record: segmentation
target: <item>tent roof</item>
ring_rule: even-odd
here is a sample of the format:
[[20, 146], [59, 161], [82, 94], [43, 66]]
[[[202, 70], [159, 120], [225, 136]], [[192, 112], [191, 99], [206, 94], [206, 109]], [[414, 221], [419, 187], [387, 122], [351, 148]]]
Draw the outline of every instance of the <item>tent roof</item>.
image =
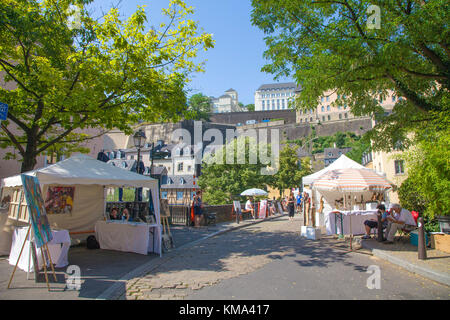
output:
[[367, 169], [367, 168], [358, 163], [344, 155], [341, 155], [337, 160], [332, 163], [327, 167], [319, 171], [307, 176], [303, 177], [302, 181], [304, 186], [305, 185], [309, 185], [315, 180], [321, 176], [325, 173], [332, 170], [339, 169], [353, 168], [360, 169], [362, 168]]
[[[47, 167], [30, 171], [24, 174], [36, 176], [39, 180], [41, 185], [57, 184], [64, 185], [98, 185], [124, 187], [144, 187], [151, 188], [158, 184], [157, 180], [152, 178], [135, 173], [100, 161], [85, 155], [76, 155]], [[15, 176], [9, 177], [2, 180], [2, 187], [13, 187], [22, 185], [21, 174]]]

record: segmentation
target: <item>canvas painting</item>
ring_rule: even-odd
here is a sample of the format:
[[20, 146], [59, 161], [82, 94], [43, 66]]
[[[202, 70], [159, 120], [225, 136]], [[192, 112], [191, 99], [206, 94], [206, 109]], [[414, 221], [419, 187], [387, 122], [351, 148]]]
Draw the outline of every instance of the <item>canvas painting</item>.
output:
[[35, 177], [22, 174], [21, 176], [24, 190], [25, 197], [27, 202], [31, 226], [34, 233], [34, 236], [36, 247], [39, 248], [52, 240], [52, 234], [48, 220], [40, 187], [39, 180]]
[[241, 205], [239, 201], [233, 201], [234, 209], [237, 214], [242, 214], [241, 209]]
[[72, 213], [74, 197], [75, 187], [68, 187], [50, 186], [47, 191], [47, 196], [45, 202], [45, 207], [47, 214], [68, 214]]
[[282, 214], [284, 213], [280, 202], [277, 202], [278, 211], [281, 215]]
[[259, 212], [259, 218], [264, 219], [266, 218], [266, 214], [268, 207], [268, 201], [266, 200], [262, 200], [260, 201]]

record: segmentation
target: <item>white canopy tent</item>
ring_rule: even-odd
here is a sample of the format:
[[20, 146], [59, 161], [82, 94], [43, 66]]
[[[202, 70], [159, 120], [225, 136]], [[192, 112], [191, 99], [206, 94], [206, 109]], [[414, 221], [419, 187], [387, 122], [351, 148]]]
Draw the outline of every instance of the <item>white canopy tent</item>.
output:
[[332, 170], [339, 169], [354, 168], [358, 169], [365, 168], [365, 167], [344, 155], [341, 155], [338, 159], [325, 168], [310, 175], [303, 177], [302, 182], [304, 187], [306, 185], [311, 185], [314, 181], [325, 173]]
[[[44, 197], [49, 186], [75, 186], [72, 213], [68, 214], [52, 214], [47, 216], [52, 228], [66, 229], [73, 234], [81, 234], [84, 239], [93, 232], [96, 222], [104, 219], [106, 204], [106, 187], [114, 187], [149, 188], [152, 196], [158, 234], [161, 234], [158, 180], [107, 164], [85, 155], [76, 155], [47, 167], [24, 173], [38, 177]], [[21, 176], [17, 175], [1, 180], [3, 195], [8, 188], [17, 188], [22, 186]], [[161, 251], [161, 239], [159, 235], [157, 249]], [[0, 234], [10, 231], [5, 225]], [[11, 236], [2, 234], [2, 240]], [[9, 245], [3, 243], [0, 251]]]
[[[316, 215], [315, 219], [316, 223], [316, 226], [324, 226], [324, 216], [319, 214], [320, 201], [323, 196], [323, 213], [328, 212], [333, 210], [335, 205], [334, 200], [338, 198], [344, 196], [338, 192], [334, 191], [315, 190], [314, 188], [311, 188], [315, 180], [316, 180], [328, 172], [335, 170], [342, 169], [361, 169], [372, 170], [365, 167], [344, 155], [341, 155], [338, 159], [328, 166], [321, 170], [310, 175], [303, 177], [302, 181], [303, 187], [306, 192], [305, 186], [309, 186], [311, 190], [309, 190], [310, 196], [314, 202], [316, 210]], [[365, 201], [369, 199], [373, 192], [369, 191], [358, 193], [358, 201], [362, 195]]]

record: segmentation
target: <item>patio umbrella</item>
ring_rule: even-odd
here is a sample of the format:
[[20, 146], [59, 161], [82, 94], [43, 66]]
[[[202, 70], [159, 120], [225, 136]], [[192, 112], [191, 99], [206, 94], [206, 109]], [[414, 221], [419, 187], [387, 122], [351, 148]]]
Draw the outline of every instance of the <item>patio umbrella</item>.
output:
[[241, 196], [263, 196], [268, 195], [268, 193], [262, 189], [252, 188], [253, 189], [248, 189], [241, 193]]
[[325, 173], [313, 182], [313, 189], [330, 191], [351, 192], [363, 192], [367, 191], [376, 192], [383, 192], [392, 187], [388, 181], [374, 171], [369, 169], [361, 169], [350, 168], [346, 169], [337, 169]]

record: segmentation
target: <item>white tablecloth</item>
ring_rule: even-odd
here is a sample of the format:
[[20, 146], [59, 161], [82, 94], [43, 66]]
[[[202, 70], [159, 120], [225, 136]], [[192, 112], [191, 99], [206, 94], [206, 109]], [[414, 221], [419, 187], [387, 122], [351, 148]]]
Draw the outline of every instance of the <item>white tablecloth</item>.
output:
[[[340, 211], [343, 215], [343, 234], [348, 235], [352, 233], [354, 235], [358, 235], [365, 234], [364, 221], [373, 219], [377, 222], [377, 210], [358, 210], [356, 211]], [[335, 219], [335, 213], [332, 211], [325, 213], [325, 224], [328, 235], [332, 235], [336, 233], [335, 230], [335, 221], [337, 222], [337, 234], [341, 234], [341, 224], [339, 216]], [[352, 228], [350, 233], [350, 216], [351, 218], [351, 224]]]
[[[30, 239], [25, 239], [27, 234], [28, 226], [27, 227], [17, 228], [14, 230], [12, 238], [12, 244], [9, 259], [9, 263], [12, 265], [16, 265], [22, 246], [25, 240], [27, 241], [24, 247], [18, 266], [21, 270], [33, 272], [34, 268], [31, 257]], [[53, 240], [47, 244], [50, 253], [51, 259], [57, 268], [62, 268], [68, 265], [68, 253], [71, 242], [70, 236], [68, 230], [52, 230]], [[41, 248], [36, 250], [39, 266], [40, 268], [43, 267]], [[33, 234], [32, 230], [30, 230], [30, 234]]]
[[100, 249], [114, 250], [118, 251], [131, 252], [148, 255], [148, 252], [153, 252], [161, 254], [160, 241], [160, 225], [156, 224], [137, 223], [133, 222], [109, 221], [98, 221], [95, 226], [96, 238], [100, 245]]

